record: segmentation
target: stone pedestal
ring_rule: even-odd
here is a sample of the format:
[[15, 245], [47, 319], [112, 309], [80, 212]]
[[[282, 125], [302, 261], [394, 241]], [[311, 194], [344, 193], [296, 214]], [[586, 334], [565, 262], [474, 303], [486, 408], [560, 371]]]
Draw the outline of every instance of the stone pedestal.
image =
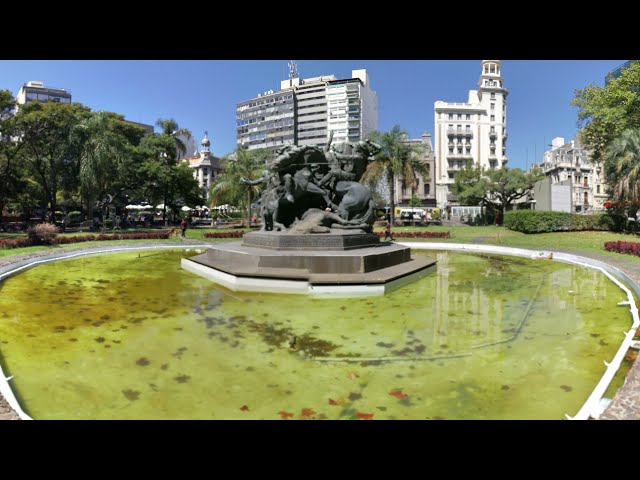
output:
[[393, 243], [380, 242], [378, 235], [333, 230], [326, 234], [295, 235], [284, 232], [252, 232], [245, 235], [242, 242], [236, 242], [212, 245], [206, 253], [182, 261], [182, 267], [235, 291], [253, 291], [309, 294], [319, 296], [345, 295], [349, 296], [380, 295], [425, 275], [435, 268], [435, 260], [427, 257], [411, 259], [410, 248]]

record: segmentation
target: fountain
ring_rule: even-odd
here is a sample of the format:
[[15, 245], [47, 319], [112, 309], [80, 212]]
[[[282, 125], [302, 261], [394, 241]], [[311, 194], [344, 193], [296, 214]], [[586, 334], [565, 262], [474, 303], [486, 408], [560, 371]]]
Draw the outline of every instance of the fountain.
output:
[[359, 296], [382, 295], [424, 276], [435, 269], [435, 260], [428, 257], [412, 258], [409, 247], [383, 242], [371, 230], [376, 217], [376, 206], [367, 187], [359, 182], [369, 162], [381, 147], [368, 140], [355, 143], [347, 142], [321, 149], [317, 147], [290, 145], [279, 149], [279, 155], [260, 179], [252, 181], [241, 179], [245, 185], [265, 184], [261, 199], [262, 231], [244, 234], [243, 241], [211, 247], [205, 254], [182, 260], [181, 267], [235, 291], [271, 292], [308, 294], [314, 296]]

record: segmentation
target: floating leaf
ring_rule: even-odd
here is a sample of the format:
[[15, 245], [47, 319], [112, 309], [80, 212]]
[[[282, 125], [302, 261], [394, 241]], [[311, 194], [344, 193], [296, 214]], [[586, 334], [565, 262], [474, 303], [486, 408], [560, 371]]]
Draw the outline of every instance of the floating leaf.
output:
[[242, 405], [244, 406], [240, 407], [240, 410], [243, 411], [248, 411], [249, 409], [250, 408], [246, 405]]
[[301, 415], [300, 415], [302, 419], [309, 419], [313, 417], [316, 413], [313, 409], [309, 408], [303, 408], [301, 411]]
[[334, 400], [330, 398], [329, 397], [328, 404], [331, 405], [335, 406], [340, 404], [340, 402]]
[[293, 417], [294, 414], [289, 412], [283, 411], [279, 411], [278, 413], [282, 419], [286, 419], [292, 417]]
[[408, 394], [403, 393], [401, 390], [395, 390], [390, 392], [389, 391], [389, 395], [393, 396], [399, 399], [404, 399], [402, 398], [408, 397]]
[[376, 408], [381, 411], [386, 411], [387, 409], [387, 407], [383, 406], [377, 406]]
[[359, 375], [355, 373], [349, 373], [348, 376], [348, 378], [353, 379], [359, 378]]
[[374, 414], [372, 413], [363, 413], [356, 411], [356, 417], [363, 420], [369, 420], [373, 419]]

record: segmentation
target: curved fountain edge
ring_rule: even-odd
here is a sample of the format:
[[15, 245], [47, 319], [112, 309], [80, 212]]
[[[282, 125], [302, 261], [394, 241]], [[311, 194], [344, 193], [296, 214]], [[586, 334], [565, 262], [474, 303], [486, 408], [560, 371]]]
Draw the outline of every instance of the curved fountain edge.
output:
[[[173, 244], [149, 244], [141, 246], [127, 246], [121, 245], [88, 250], [76, 250], [56, 253], [22, 260], [0, 267], [0, 282], [15, 274], [43, 263], [90, 255], [132, 250], [167, 249], [209, 248], [212, 244]], [[7, 378], [0, 364], [0, 393], [15, 412], [21, 420], [32, 420], [32, 418], [24, 412], [16, 398], [8, 382], [14, 377], [11, 376]]]
[[640, 319], [638, 309], [635, 303], [632, 292], [620, 280], [624, 282], [632, 288], [636, 295], [640, 296], [640, 287], [627, 275], [619, 269], [604, 262], [587, 257], [549, 250], [545, 251], [489, 245], [448, 243], [396, 242], [416, 250], [450, 250], [474, 253], [491, 253], [523, 257], [534, 259], [547, 259], [599, 270], [614, 282], [621, 289], [626, 293], [633, 320], [631, 328], [624, 334], [624, 338], [618, 350], [610, 362], [604, 361], [606, 368], [605, 372], [591, 394], [578, 412], [573, 417], [565, 413], [566, 418], [572, 420], [585, 420], [591, 418], [598, 418], [603, 412], [601, 401], [607, 388], [621, 365], [627, 351], [633, 342], [634, 333], [640, 326]]
[[[598, 418], [602, 411], [600, 403], [605, 391], [621, 364], [625, 354], [633, 341], [634, 331], [640, 327], [640, 318], [631, 291], [618, 280], [626, 282], [640, 298], [640, 286], [621, 270], [606, 263], [587, 257], [549, 250], [545, 251], [488, 245], [426, 242], [395, 242], [417, 250], [449, 250], [475, 253], [491, 253], [524, 257], [532, 259], [548, 259], [569, 263], [600, 270], [623, 290], [627, 295], [633, 319], [632, 327], [625, 334], [625, 338], [611, 362], [604, 362], [607, 368], [604, 374], [587, 400], [577, 414], [572, 417], [566, 414], [567, 419], [581, 419]], [[0, 282], [14, 274], [43, 263], [77, 257], [105, 253], [133, 250], [201, 248], [209, 248], [212, 244], [172, 244], [149, 244], [141, 246], [126, 246], [122, 245], [89, 250], [75, 250], [71, 252], [56, 253], [22, 260], [0, 267]], [[6, 377], [0, 365], [0, 393], [21, 419], [28, 420], [33, 419], [23, 411], [14, 395], [8, 382], [12, 377]]]

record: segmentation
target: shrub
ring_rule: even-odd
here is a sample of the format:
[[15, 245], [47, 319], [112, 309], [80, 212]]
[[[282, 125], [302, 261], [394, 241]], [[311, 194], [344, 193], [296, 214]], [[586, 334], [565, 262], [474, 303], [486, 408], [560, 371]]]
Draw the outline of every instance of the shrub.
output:
[[606, 230], [616, 230], [619, 223], [615, 216], [608, 214], [595, 214], [591, 215], [573, 214], [564, 212], [529, 210], [518, 210], [506, 212], [504, 220], [504, 225], [509, 229], [529, 234], [562, 231]]
[[634, 255], [635, 256], [640, 256], [640, 243], [635, 242], [619, 241], [611, 241], [604, 244], [605, 250], [618, 253]]
[[42, 223], [31, 227], [27, 231], [30, 238], [35, 239], [44, 244], [50, 244], [53, 239], [57, 236], [59, 230], [55, 225], [47, 223]]

